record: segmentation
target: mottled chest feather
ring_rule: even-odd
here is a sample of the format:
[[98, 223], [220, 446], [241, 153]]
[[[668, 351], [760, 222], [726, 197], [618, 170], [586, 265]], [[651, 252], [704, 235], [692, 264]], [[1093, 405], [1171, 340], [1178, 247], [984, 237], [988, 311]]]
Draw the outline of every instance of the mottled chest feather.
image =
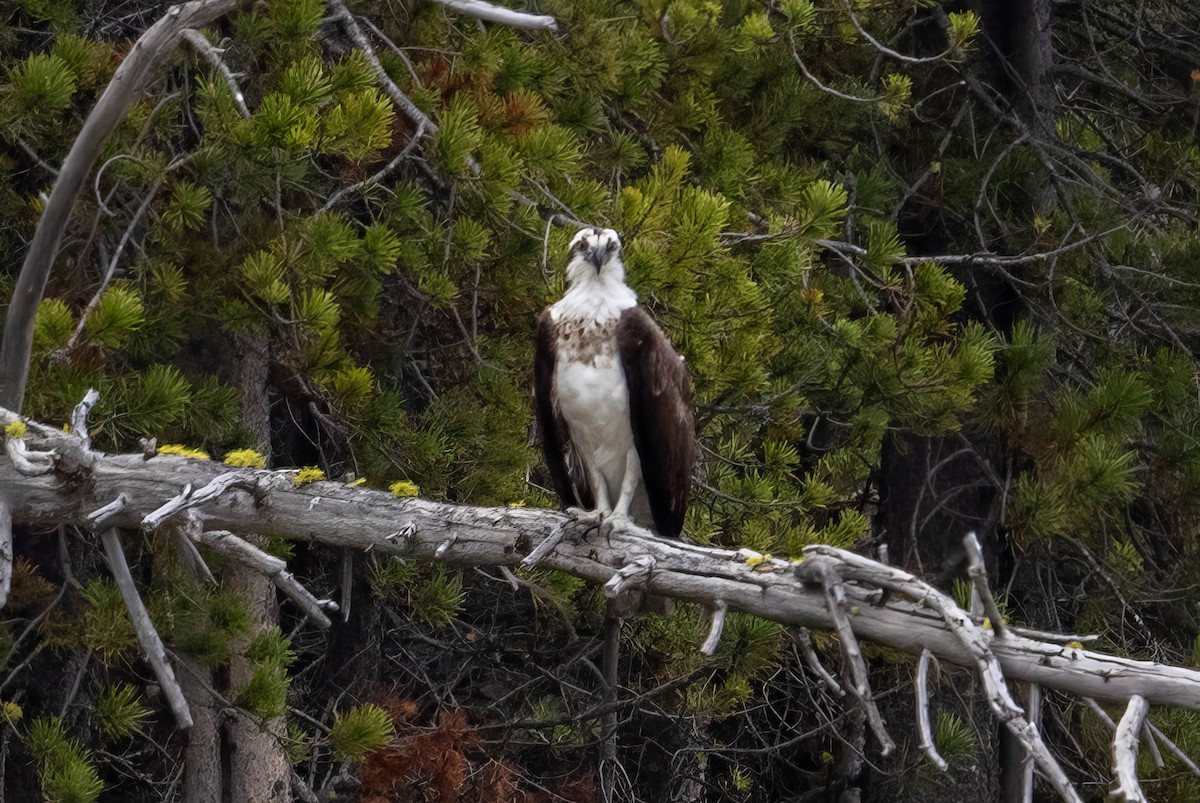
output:
[[612, 318], [600, 321], [583, 318], [564, 318], [558, 322], [558, 340], [557, 345], [558, 359], [563, 362], [578, 363], [597, 368], [608, 368], [615, 364], [617, 349], [616, 340], [617, 318]]

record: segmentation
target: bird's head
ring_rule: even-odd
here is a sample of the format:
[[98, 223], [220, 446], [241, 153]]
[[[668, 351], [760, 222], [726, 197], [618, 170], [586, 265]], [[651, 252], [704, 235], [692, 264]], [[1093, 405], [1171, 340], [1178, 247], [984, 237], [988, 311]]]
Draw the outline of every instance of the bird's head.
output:
[[573, 285], [583, 281], [598, 279], [613, 280], [624, 283], [624, 266], [622, 256], [622, 245], [618, 233], [611, 229], [588, 227], [578, 232], [570, 242], [567, 269], [567, 280]]

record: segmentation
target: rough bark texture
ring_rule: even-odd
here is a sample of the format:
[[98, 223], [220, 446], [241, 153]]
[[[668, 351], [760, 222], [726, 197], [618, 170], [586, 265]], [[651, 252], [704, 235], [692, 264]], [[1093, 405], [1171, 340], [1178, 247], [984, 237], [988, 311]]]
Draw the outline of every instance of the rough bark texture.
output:
[[[237, 797], [248, 800], [291, 801], [290, 769], [280, 741], [287, 730], [282, 717], [260, 723], [247, 715], [229, 718], [224, 728], [222, 749], [228, 754], [230, 770], [227, 789]], [[269, 340], [264, 331], [237, 337], [234, 361], [235, 385], [241, 394], [242, 424], [255, 438], [254, 448], [271, 464], [270, 405], [268, 394]], [[231, 564], [228, 576], [231, 587], [245, 599], [252, 616], [254, 635], [279, 622], [275, 587], [270, 578], [246, 566]], [[231, 658], [228, 677], [230, 698], [235, 700], [252, 679], [253, 668], [241, 650], [235, 650]], [[247, 539], [261, 548], [265, 543], [265, 536]]]
[[[282, 718], [275, 718], [262, 723], [249, 716], [232, 716], [227, 721], [223, 732], [224, 742], [221, 749], [228, 753], [230, 771], [228, 788], [233, 800], [264, 801], [291, 801], [290, 768], [280, 742], [287, 729]], [[253, 616], [255, 633], [278, 622], [274, 585], [269, 580], [244, 567], [238, 567], [230, 576], [230, 587], [245, 599]], [[235, 649], [230, 661], [229, 676], [230, 694], [236, 696], [251, 680], [252, 668], [248, 660]]]
[[221, 803], [224, 785], [224, 774], [222, 769], [220, 736], [221, 704], [211, 693], [211, 673], [196, 662], [180, 657], [177, 676], [189, 705], [193, 719], [193, 727], [188, 732], [182, 793], [182, 799], [194, 803]]

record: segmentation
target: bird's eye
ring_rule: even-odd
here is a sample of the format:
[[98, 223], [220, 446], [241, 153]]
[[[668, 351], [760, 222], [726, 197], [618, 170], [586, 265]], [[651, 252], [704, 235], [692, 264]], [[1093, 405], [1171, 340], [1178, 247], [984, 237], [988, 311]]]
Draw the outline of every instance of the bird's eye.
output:
[[617, 245], [616, 241], [612, 241], [610, 240], [607, 246], [607, 252], [611, 253], [616, 249]]

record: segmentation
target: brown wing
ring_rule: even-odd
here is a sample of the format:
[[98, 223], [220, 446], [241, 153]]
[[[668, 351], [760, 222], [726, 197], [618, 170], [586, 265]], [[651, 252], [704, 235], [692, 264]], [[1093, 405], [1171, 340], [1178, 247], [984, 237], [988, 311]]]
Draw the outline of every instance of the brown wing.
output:
[[558, 413], [554, 385], [557, 333], [557, 327], [550, 315], [550, 309], [545, 309], [538, 318], [535, 348], [535, 371], [534, 394], [536, 419], [545, 458], [555, 490], [563, 507], [577, 506], [590, 510], [594, 508], [594, 497], [585, 473], [580, 468], [574, 454], [567, 425]]
[[695, 429], [691, 387], [685, 362], [648, 314], [638, 306], [623, 312], [617, 328], [617, 344], [628, 387], [632, 430], [641, 465], [643, 479], [656, 529], [661, 535], [675, 537], [680, 535], [688, 502], [695, 454]]

